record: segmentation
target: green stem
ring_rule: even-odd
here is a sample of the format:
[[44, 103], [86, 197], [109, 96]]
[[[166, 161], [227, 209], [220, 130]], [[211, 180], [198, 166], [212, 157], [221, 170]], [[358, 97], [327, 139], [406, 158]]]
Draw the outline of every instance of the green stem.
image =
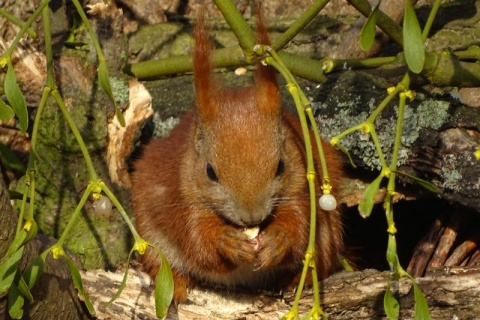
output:
[[[193, 67], [192, 59], [190, 55], [183, 55], [157, 60], [144, 61], [131, 64], [126, 66], [125, 72], [141, 80], [145, 80], [158, 78], [164, 76], [188, 72], [192, 71]], [[295, 55], [282, 51], [277, 54], [288, 68], [290, 72], [300, 77], [321, 83], [326, 81], [326, 77], [323, 73], [322, 69], [324, 65], [322, 61]], [[212, 62], [215, 67], [228, 67], [246, 65], [245, 57], [241, 48], [238, 46], [217, 49], [212, 52]]]
[[[309, 184], [311, 209], [311, 218], [310, 225], [311, 225], [309, 237], [309, 242], [307, 250], [307, 256], [314, 253], [312, 249], [314, 249], [316, 225], [316, 199], [314, 179], [315, 179], [315, 171], [313, 163], [313, 157], [311, 140], [305, 114], [300, 96], [298, 86], [294, 84], [296, 82], [292, 75], [288, 71], [281, 63], [281, 60], [278, 60], [273, 56], [265, 58], [266, 63], [276, 68], [287, 81], [287, 88], [292, 97], [293, 97], [301, 125], [302, 133], [304, 137], [304, 142], [307, 161], [307, 179]], [[305, 265], [308, 269], [307, 258], [305, 262]], [[299, 285], [299, 292], [304, 287]], [[302, 277], [303, 279], [303, 272]]]
[[399, 103], [394, 144], [392, 155], [392, 161], [390, 165], [390, 173], [387, 188], [387, 194], [384, 203], [388, 228], [389, 237], [387, 249], [387, 260], [391, 267], [395, 277], [399, 278], [404, 276], [405, 272], [401, 266], [398, 257], [396, 246], [396, 240], [395, 235], [397, 231], [395, 226], [393, 210], [393, 197], [395, 193], [395, 182], [398, 159], [401, 143], [401, 139], [403, 132], [403, 123], [406, 101], [410, 78], [409, 72], [407, 73], [401, 83], [405, 86], [403, 91], [399, 93]]
[[134, 226], [122, 205], [108, 187], [103, 181], [100, 181], [100, 186], [102, 190], [108, 198], [112, 201], [113, 205], [117, 208], [130, 230], [133, 236], [135, 241], [137, 241], [141, 239], [141, 238], [138, 234]]
[[51, 33], [50, 22], [49, 11], [47, 7], [42, 12], [43, 27], [44, 33], [45, 48], [46, 64], [47, 76], [46, 81], [47, 85], [53, 89], [55, 88], [54, 73], [53, 59], [52, 44]]
[[372, 113], [368, 118], [366, 122], [373, 124], [375, 120], [384, 109], [390, 102], [393, 98], [397, 96], [404, 88], [400, 85], [397, 85], [384, 99], [380, 104]]
[[[312, 111], [311, 105], [310, 104], [304, 109], [312, 126], [312, 129], [316, 143], [318, 151], [321, 164], [322, 174], [322, 187], [326, 186], [327, 184], [330, 185], [330, 180], [328, 172], [327, 162], [324, 154], [322, 141], [320, 136], [318, 127]], [[326, 190], [323, 190], [325, 194]]]
[[[329, 176], [327, 168], [327, 165], [319, 132], [318, 127], [313, 115], [310, 102], [301, 89], [299, 90], [300, 87], [294, 76], [289, 72], [289, 68], [285, 65], [280, 57], [274, 49], [270, 49], [269, 53], [270, 53], [272, 57], [278, 64], [277, 69], [284, 71], [280, 71], [286, 80], [297, 88], [295, 94], [298, 94], [298, 99], [299, 107], [297, 108], [297, 112], [302, 114], [306, 113], [312, 126], [312, 130], [315, 138], [321, 164], [322, 172], [322, 177], [325, 181], [329, 181]], [[308, 139], [308, 143], [310, 143], [310, 136], [308, 132], [308, 125], [306, 125], [307, 131], [302, 133], [309, 135]], [[312, 170], [314, 173], [313, 160], [313, 155], [312, 158]], [[295, 93], [290, 92], [293, 96]], [[307, 140], [304, 142], [307, 143]]]
[[[23, 21], [22, 21], [8, 12], [2, 8], [0, 8], [0, 15], [4, 16], [7, 20], [16, 25], [22, 28], [24, 25]], [[32, 28], [28, 27], [26, 31], [32, 38], [35, 38], [36, 37], [36, 33], [35, 32]]]
[[422, 37], [424, 41], [426, 40], [433, 24], [433, 22], [435, 18], [441, 4], [441, 0], [435, 0], [435, 1], [430, 12], [425, 25], [422, 33]]
[[[38, 136], [38, 131], [41, 115], [46, 104], [47, 99], [50, 91], [48, 87], [45, 87], [43, 91], [41, 99], [35, 116], [35, 120], [33, 126], [31, 137], [30, 149], [31, 149], [26, 172], [25, 180], [25, 184], [26, 188], [31, 188], [31, 183], [34, 178], [34, 163], [36, 155], [35, 149], [36, 145], [36, 141]], [[27, 199], [27, 190], [25, 190], [23, 194], [19, 217], [17, 224], [17, 234], [21, 229], [23, 224]], [[32, 200], [29, 201], [33, 204]]]
[[270, 45], [276, 52], [284, 48], [286, 44], [292, 40], [317, 14], [321, 11], [330, 0], [316, 0], [296, 21]]
[[319, 281], [317, 272], [316, 265], [315, 263], [310, 263], [312, 279], [313, 290], [314, 300], [314, 308], [316, 307], [320, 307], [320, 294]]
[[37, 109], [31, 135], [31, 154], [29, 158], [28, 169], [32, 169], [33, 168], [36, 155], [36, 142], [38, 137], [38, 133], [41, 116], [46, 105], [48, 97], [51, 91], [50, 87], [44, 87], [38, 109]]
[[[157, 60], [143, 61], [129, 65], [125, 68], [125, 72], [141, 80], [152, 79], [163, 76], [188, 72], [192, 71], [193, 67], [192, 57], [189, 55], [183, 55]], [[245, 60], [242, 49], [238, 46], [236, 47], [222, 48], [213, 51], [212, 58], [213, 65], [216, 67], [226, 67], [243, 65], [245, 64]]]
[[350, 264], [346, 258], [342, 256], [339, 260], [340, 265], [341, 265], [343, 270], [348, 271], [354, 271], [353, 267]]
[[308, 146], [306, 140], [305, 144], [307, 149], [309, 149], [309, 153], [307, 157], [307, 179], [309, 184], [310, 202], [310, 224], [309, 241], [307, 249], [307, 255], [309, 252], [312, 256], [312, 259], [314, 259], [316, 252], [315, 253], [316, 233], [317, 224], [316, 222], [317, 214], [316, 212], [317, 202], [315, 186], [315, 170], [313, 164], [313, 159], [312, 148], [310, 139], [308, 139]]
[[425, 62], [425, 66], [422, 72], [422, 76], [429, 81], [430, 84], [437, 86], [477, 87], [480, 86], [480, 64], [477, 62], [460, 61], [459, 58], [464, 59], [476, 59], [480, 56], [475, 56], [473, 52], [469, 52], [473, 55], [467, 56], [464, 52], [457, 55], [448, 50], [432, 53], [430, 55]]
[[396, 132], [393, 151], [392, 156], [392, 161], [390, 167], [390, 174], [387, 189], [388, 194], [393, 194], [395, 190], [395, 181], [397, 166], [399, 152], [401, 144], [401, 139], [403, 131], [403, 122], [405, 106], [406, 98], [406, 94], [402, 92], [399, 96], [399, 104], [397, 120], [396, 128]]
[[69, 221], [57, 243], [55, 246], [61, 248], [66, 239], [67, 236], [72, 228], [75, 224], [78, 217], [91, 192], [93, 187], [92, 184], [89, 184], [83, 194], [74, 212], [70, 218]]
[[410, 85], [411, 81], [411, 76], [410, 72], [407, 72], [404, 76], [400, 83], [396, 86], [399, 87], [404, 91], [404, 92], [408, 90], [409, 90]]
[[246, 61], [250, 64], [254, 61], [255, 56], [253, 53], [253, 47], [255, 44], [255, 37], [253, 32], [250, 27], [246, 22], [242, 15], [232, 1], [228, 0], [214, 0], [214, 2], [220, 11], [234, 33], [237, 38], [239, 42], [240, 46], [244, 52]]
[[[402, 29], [399, 24], [398, 24], [381, 10], [379, 9], [377, 19], [377, 26], [383, 31], [394, 41], [402, 47], [403, 47], [403, 42]], [[366, 17], [370, 15], [372, 8], [368, 0], [347, 0], [351, 5], [357, 9], [360, 13]]]
[[34, 213], [35, 199], [35, 170], [31, 170], [29, 173], [31, 178], [30, 187], [29, 186], [30, 190], [29, 208], [28, 213], [25, 217], [26, 220], [33, 220]]
[[480, 47], [476, 45], [472, 46], [471, 45], [468, 49], [459, 51], [455, 51], [454, 54], [459, 60], [475, 60], [479, 61], [480, 59]]
[[28, 194], [27, 189], [29, 189], [30, 185], [30, 181], [29, 170], [27, 169], [25, 177], [25, 189], [23, 193], [21, 205], [20, 210], [19, 217], [17, 221], [16, 236], [21, 231], [24, 221], [25, 210], [27, 201], [27, 196]]
[[383, 171], [388, 168], [385, 158], [382, 151], [380, 142], [376, 133], [375, 126], [374, 128], [373, 124], [369, 132], [373, 142], [378, 155], [381, 166]]
[[300, 279], [295, 296], [294, 302], [292, 303], [292, 307], [289, 313], [293, 313], [298, 316], [298, 308], [301, 298], [305, 284], [308, 271], [310, 267], [310, 262], [312, 258], [312, 256], [307, 252], [304, 262], [304, 267], [303, 265], [302, 273]]
[[340, 140], [346, 136], [353, 133], [354, 132], [362, 129], [364, 125], [363, 123], [356, 125], [345, 130], [339, 134], [331, 138], [330, 142], [333, 146], [337, 145]]
[[[272, 64], [276, 69], [280, 71], [282, 75], [287, 81], [287, 88], [294, 99], [302, 129], [302, 133], [304, 137], [307, 151], [307, 179], [310, 173], [313, 173], [313, 177], [315, 175], [315, 171], [313, 158], [313, 154], [308, 154], [311, 153], [312, 147], [308, 126], [305, 115], [307, 114], [313, 129], [319, 155], [321, 162], [322, 176], [325, 181], [329, 181], [329, 177], [325, 158], [321, 141], [319, 134], [318, 127], [312, 113], [310, 103], [308, 99], [300, 88], [294, 76], [289, 71], [285, 64], [283, 64], [282, 60], [273, 49], [269, 49], [269, 52], [272, 58], [265, 58], [267, 64]], [[316, 196], [314, 192], [313, 197], [316, 200]], [[315, 187], [313, 183], [313, 189], [315, 193]], [[316, 209], [316, 202], [314, 200], [315, 209]]]
[[[299, 118], [303, 135], [307, 161], [306, 176], [308, 181], [310, 197], [310, 219], [309, 240], [307, 250], [305, 256], [304, 266], [296, 294], [295, 300], [292, 307], [291, 312], [296, 314], [298, 311], [298, 307], [308, 270], [314, 262], [315, 256], [316, 222], [316, 207], [315, 172], [311, 140], [304, 107], [306, 98], [299, 88], [294, 78], [272, 49], [270, 52], [271, 56], [266, 58], [265, 61], [277, 69], [287, 81], [287, 88], [294, 100], [296, 108]], [[316, 295], [314, 307], [320, 308], [319, 300], [318, 283], [314, 288], [318, 290], [313, 294]]]
[[90, 181], [97, 181], [98, 177], [93, 165], [91, 158], [81, 135], [76, 125], [66, 107], [62, 98], [57, 90], [52, 90], [51, 94], [54, 97], [68, 124], [77, 141], [86, 163]]
[[285, 51], [281, 51], [277, 53], [281, 59], [288, 68], [289, 71], [297, 76], [320, 83], [324, 83], [327, 79], [323, 71], [323, 62], [319, 60], [292, 54]]
[[390, 56], [392, 57], [379, 57], [360, 59], [337, 59], [327, 58], [323, 59], [324, 68], [323, 72], [327, 74], [339, 70], [352, 69], [371, 68], [375, 68], [394, 62], [398, 57]]
[[94, 30], [87, 17], [81, 5], [78, 0], [72, 0], [73, 3], [80, 17], [90, 36], [96, 52], [99, 62], [104, 62], [105, 58], [102, 51]]
[[43, 0], [26, 22], [22, 25], [21, 29], [17, 34], [10, 46], [7, 50], [4, 55], [6, 57], [11, 57], [12, 54], [18, 43], [23, 36], [31, 26], [32, 24], [37, 18], [45, 7], [49, 4], [50, 0]]

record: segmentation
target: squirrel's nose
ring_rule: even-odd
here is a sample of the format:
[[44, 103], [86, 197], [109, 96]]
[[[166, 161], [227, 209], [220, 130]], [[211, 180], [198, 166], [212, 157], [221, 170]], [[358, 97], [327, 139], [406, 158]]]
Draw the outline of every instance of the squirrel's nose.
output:
[[263, 209], [264, 208], [260, 209], [256, 208], [258, 209], [250, 210], [240, 209], [237, 213], [239, 219], [243, 225], [243, 226], [250, 227], [258, 226], [260, 224], [267, 218], [268, 214], [267, 210]]

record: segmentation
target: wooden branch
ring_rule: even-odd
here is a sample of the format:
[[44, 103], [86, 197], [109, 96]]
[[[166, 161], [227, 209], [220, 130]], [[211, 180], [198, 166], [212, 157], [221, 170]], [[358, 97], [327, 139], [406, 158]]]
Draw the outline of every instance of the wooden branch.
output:
[[[188, 294], [189, 302], [170, 308], [168, 319], [278, 319], [288, 311], [294, 298], [293, 291], [282, 294], [264, 293], [253, 294], [201, 288], [195, 288]], [[386, 318], [383, 309], [383, 297], [386, 287], [389, 273], [372, 270], [365, 270], [360, 272], [341, 272], [321, 282], [321, 299], [324, 310], [330, 319], [377, 319]], [[476, 317], [480, 311], [480, 307], [474, 297], [480, 296], [480, 268], [445, 268], [436, 270], [425, 277], [415, 279], [428, 300], [432, 319], [466, 319]], [[155, 319], [153, 288], [148, 275], [131, 269], [126, 289], [109, 309], [102, 307], [110, 298], [118, 287], [122, 278], [122, 274], [100, 271], [89, 271], [82, 274], [84, 284], [96, 308], [97, 319]], [[412, 285], [409, 280], [405, 279], [394, 285], [395, 294], [401, 304], [401, 318], [409, 318], [413, 316], [414, 303]], [[300, 313], [307, 313], [313, 301], [311, 290], [307, 290], [302, 298]]]

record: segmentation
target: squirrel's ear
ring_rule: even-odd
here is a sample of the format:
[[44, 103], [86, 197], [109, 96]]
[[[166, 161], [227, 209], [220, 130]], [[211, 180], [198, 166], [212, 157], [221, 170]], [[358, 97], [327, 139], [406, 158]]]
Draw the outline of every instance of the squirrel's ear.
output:
[[264, 66], [259, 63], [257, 67], [255, 78], [255, 83], [257, 88], [257, 95], [256, 99], [258, 107], [262, 109], [265, 113], [270, 114], [277, 116], [281, 113], [281, 101], [279, 92], [275, 77], [276, 73], [273, 67], [269, 66]]
[[[271, 113], [276, 115], [280, 113], [280, 96], [276, 79], [276, 70], [270, 66], [266, 66], [259, 62], [256, 67], [255, 78], [255, 83], [258, 89], [257, 100], [258, 106], [268, 113]], [[255, 11], [257, 18], [257, 40], [259, 44], [268, 45], [270, 44], [266, 25], [265, 25], [259, 2], [256, 2]]]
[[215, 95], [216, 87], [213, 83], [212, 74], [211, 49], [211, 43], [209, 37], [209, 32], [205, 22], [205, 15], [203, 11], [200, 11], [194, 31], [194, 47], [193, 54], [194, 80], [196, 100], [196, 109], [201, 119], [205, 122], [212, 120], [217, 116], [218, 108], [215, 102]]

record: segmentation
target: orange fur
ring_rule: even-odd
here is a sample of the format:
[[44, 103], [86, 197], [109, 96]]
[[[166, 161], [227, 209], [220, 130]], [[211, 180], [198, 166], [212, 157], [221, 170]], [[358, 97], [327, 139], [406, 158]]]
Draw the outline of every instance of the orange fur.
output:
[[[253, 86], [237, 89], [224, 88], [213, 82], [208, 33], [201, 17], [195, 31], [194, 67], [196, 98], [195, 108], [184, 116], [168, 137], [154, 141], [145, 146], [142, 157], [135, 162], [132, 178], [132, 200], [137, 229], [141, 236], [161, 249], [169, 261], [174, 272], [175, 289], [174, 300], [181, 301], [186, 300], [186, 288], [198, 282], [207, 282], [231, 287], [240, 286], [252, 288], [275, 288], [286, 283], [285, 279], [293, 279], [301, 270], [308, 242], [310, 210], [310, 202], [305, 168], [306, 163], [303, 139], [299, 122], [295, 116], [282, 109], [273, 68], [258, 65]], [[317, 269], [321, 279], [337, 270], [339, 257], [343, 251], [341, 218], [338, 212], [325, 212], [318, 208], [316, 254]], [[323, 144], [334, 188], [342, 174], [341, 161], [337, 154], [328, 144]], [[154, 277], [158, 271], [159, 259], [152, 250], [148, 250], [142, 259], [145, 269]], [[260, 234], [252, 241], [241, 231], [252, 226], [260, 226]], [[265, 27], [260, 26], [260, 41], [267, 42]], [[316, 180], [316, 190], [320, 191], [319, 176]]]

